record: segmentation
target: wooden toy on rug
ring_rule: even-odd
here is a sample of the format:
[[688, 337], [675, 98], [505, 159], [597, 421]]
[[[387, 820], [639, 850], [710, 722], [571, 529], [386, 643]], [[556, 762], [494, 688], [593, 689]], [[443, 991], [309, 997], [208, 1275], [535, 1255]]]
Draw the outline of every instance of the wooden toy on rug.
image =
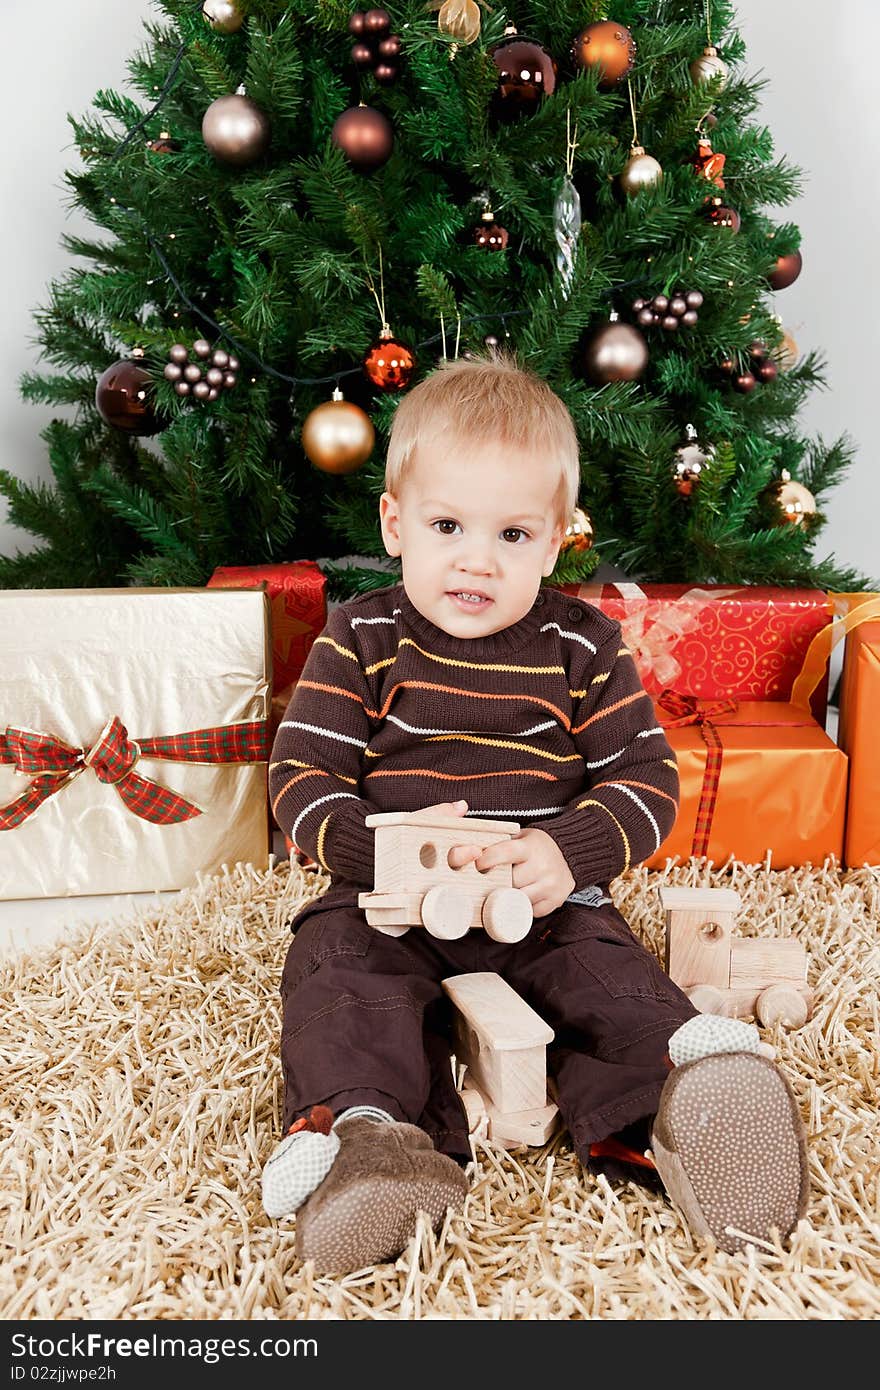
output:
[[727, 889], [662, 887], [659, 894], [666, 919], [666, 970], [674, 982], [685, 992], [699, 1012], [739, 1017], [752, 1014], [767, 1028], [779, 1021], [785, 1027], [798, 1028], [812, 1015], [812, 993], [806, 982], [807, 958], [803, 945], [793, 939], [741, 938], [733, 935], [734, 920], [741, 905], [739, 894]]
[[533, 1146], [545, 1144], [557, 1125], [558, 1107], [547, 1098], [546, 1047], [555, 1035], [550, 1027], [497, 973], [479, 972], [448, 977], [441, 982], [455, 1008], [453, 1027], [455, 1059], [467, 1067], [461, 1094], [472, 1133], [485, 1117], [488, 1136], [504, 1147], [521, 1144]]
[[448, 864], [448, 854], [455, 845], [472, 844], [484, 847], [513, 838], [521, 829], [517, 823], [441, 815], [418, 811], [382, 813], [366, 816], [365, 825], [375, 828], [375, 871], [373, 892], [360, 892], [357, 904], [366, 911], [367, 923], [392, 936], [401, 936], [413, 925], [423, 925], [432, 936], [455, 940], [474, 928], [483, 928], [493, 940], [510, 943], [521, 940], [529, 932], [533, 918], [531, 901], [526, 893], [512, 886], [512, 864], [500, 864], [482, 873], [471, 862], [457, 869]]

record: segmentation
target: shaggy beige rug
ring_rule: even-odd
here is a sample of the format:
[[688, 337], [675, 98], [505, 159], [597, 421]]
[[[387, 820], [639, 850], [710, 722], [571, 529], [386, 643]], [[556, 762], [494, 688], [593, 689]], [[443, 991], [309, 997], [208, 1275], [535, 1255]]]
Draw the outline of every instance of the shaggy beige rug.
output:
[[320, 1278], [293, 1258], [290, 1222], [272, 1223], [260, 1209], [260, 1168], [280, 1135], [279, 982], [294, 907], [326, 887], [326, 877], [282, 862], [263, 874], [240, 866], [135, 919], [74, 932], [64, 944], [20, 959], [2, 969], [2, 1259], [0, 1263], [0, 1315], [6, 1319], [874, 1319], [880, 1311], [880, 1237], [877, 1142], [879, 870], [772, 870], [729, 864], [718, 870], [697, 862], [659, 874], [635, 869], [614, 884], [614, 897], [636, 932], [662, 957], [661, 883], [736, 887], [744, 901], [738, 927], [746, 935], [795, 935], [807, 945], [817, 1005], [812, 1020], [797, 1032], [771, 1034], [809, 1129], [812, 1201], [789, 1249], [753, 1246], [735, 1257], [694, 1242], [671, 1206], [631, 1184], [614, 1187], [583, 1173], [564, 1136], [542, 1149], [509, 1153], [478, 1142], [468, 1205], [436, 1234], [422, 1228], [399, 1260], [340, 1279]]

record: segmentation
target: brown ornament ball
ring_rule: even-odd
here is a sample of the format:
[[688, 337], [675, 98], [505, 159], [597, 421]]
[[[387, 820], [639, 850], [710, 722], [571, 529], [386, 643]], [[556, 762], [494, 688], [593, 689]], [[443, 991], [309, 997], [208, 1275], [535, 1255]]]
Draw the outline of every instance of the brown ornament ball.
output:
[[726, 228], [735, 233], [739, 231], [741, 224], [741, 216], [736, 210], [717, 199], [711, 199], [707, 209], [707, 216], [712, 225], [718, 228]]
[[647, 365], [649, 354], [647, 345], [643, 336], [634, 326], [613, 320], [600, 328], [588, 342], [584, 359], [584, 368], [589, 378], [596, 384], [605, 384], [616, 381], [631, 381], [639, 378]]
[[395, 58], [401, 53], [401, 41], [398, 35], [392, 34], [380, 41], [378, 45], [378, 51], [379, 55], [386, 59]]
[[387, 117], [374, 107], [363, 104], [348, 109], [339, 115], [332, 126], [331, 142], [343, 151], [357, 170], [361, 172], [369, 172], [385, 164], [393, 151], [393, 129]]
[[775, 363], [769, 361], [765, 361], [753, 367], [753, 374], [763, 383], [769, 383], [777, 379], [778, 375], [778, 368]]
[[799, 277], [802, 269], [802, 256], [799, 249], [787, 255], [778, 257], [774, 266], [767, 276], [768, 283], [773, 289], [778, 290], [788, 287]]
[[601, 70], [598, 86], [606, 88], [613, 86], [627, 76], [634, 64], [637, 46], [630, 31], [623, 25], [609, 19], [587, 25], [577, 36], [572, 46], [572, 58], [576, 66], [583, 68], [596, 68]]
[[742, 394], [748, 394], [755, 389], [757, 382], [756, 377], [750, 372], [744, 372], [735, 376], [732, 383], [733, 389]]
[[394, 338], [390, 332], [383, 331], [377, 340], [372, 344], [363, 361], [363, 368], [369, 379], [377, 386], [386, 391], [405, 389], [415, 371], [416, 361], [413, 350], [406, 344]]
[[473, 231], [473, 242], [480, 249], [488, 251], [497, 251], [507, 248], [509, 237], [507, 229], [495, 223], [493, 214], [485, 213], [477, 227]]
[[391, 20], [388, 12], [383, 8], [371, 8], [364, 14], [364, 31], [376, 35], [386, 32], [390, 27]]
[[271, 128], [268, 118], [250, 98], [240, 92], [219, 97], [207, 108], [202, 121], [202, 135], [205, 145], [218, 162], [238, 167], [250, 165], [260, 158], [268, 149], [271, 137]]
[[373, 52], [369, 45], [360, 42], [353, 45], [350, 51], [351, 60], [358, 66], [362, 67], [366, 67], [372, 64], [373, 60]]
[[359, 35], [364, 32], [365, 16], [364, 12], [356, 11], [349, 18], [348, 26], [349, 32], [355, 35]]
[[98, 379], [95, 394], [96, 409], [106, 423], [126, 433], [141, 436], [153, 435], [164, 427], [152, 407], [150, 392], [152, 379], [148, 371], [136, 361], [123, 359], [108, 366]]
[[301, 438], [304, 451], [312, 463], [322, 471], [335, 474], [346, 474], [355, 471], [371, 456], [375, 441], [375, 430], [367, 414], [353, 403], [345, 401], [337, 388], [333, 395], [333, 399], [320, 405], [310, 412], [304, 423]]
[[545, 98], [554, 92], [557, 78], [557, 64], [549, 52], [539, 43], [515, 34], [503, 39], [491, 49], [491, 56], [498, 70], [498, 85], [492, 102], [492, 114], [499, 120], [512, 120], [533, 114]]
[[373, 75], [376, 81], [381, 85], [390, 85], [396, 81], [398, 75], [399, 69], [397, 65], [391, 63], [383, 62], [377, 64], [373, 70]]
[[196, 356], [201, 359], [207, 359], [211, 354], [211, 347], [209, 342], [203, 338], [199, 338], [193, 344], [193, 350]]
[[153, 152], [159, 154], [167, 154], [178, 152], [180, 148], [179, 143], [172, 139], [168, 131], [161, 131], [159, 135], [156, 139], [148, 141], [146, 146]]

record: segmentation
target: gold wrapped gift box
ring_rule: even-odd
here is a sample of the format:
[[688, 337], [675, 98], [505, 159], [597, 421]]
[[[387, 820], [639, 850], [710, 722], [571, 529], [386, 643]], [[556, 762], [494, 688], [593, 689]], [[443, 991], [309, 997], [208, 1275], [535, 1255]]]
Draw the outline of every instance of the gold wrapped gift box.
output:
[[0, 591], [0, 899], [50, 897], [178, 889], [239, 860], [265, 868], [270, 853], [266, 807], [267, 719], [272, 680], [267, 598], [261, 591], [133, 589]]

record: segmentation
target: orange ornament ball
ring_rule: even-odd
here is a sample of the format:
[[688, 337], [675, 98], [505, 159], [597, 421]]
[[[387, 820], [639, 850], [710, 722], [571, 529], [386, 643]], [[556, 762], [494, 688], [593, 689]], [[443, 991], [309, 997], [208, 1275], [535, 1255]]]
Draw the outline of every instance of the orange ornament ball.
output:
[[416, 368], [416, 361], [414, 352], [407, 344], [395, 339], [389, 331], [383, 331], [367, 352], [363, 362], [364, 371], [372, 383], [386, 391], [398, 391], [406, 388]]
[[611, 19], [589, 24], [576, 37], [572, 46], [572, 58], [576, 66], [583, 69], [596, 68], [601, 70], [599, 82], [600, 87], [611, 87], [624, 79], [632, 69], [636, 53], [636, 44], [631, 32], [623, 25]]

